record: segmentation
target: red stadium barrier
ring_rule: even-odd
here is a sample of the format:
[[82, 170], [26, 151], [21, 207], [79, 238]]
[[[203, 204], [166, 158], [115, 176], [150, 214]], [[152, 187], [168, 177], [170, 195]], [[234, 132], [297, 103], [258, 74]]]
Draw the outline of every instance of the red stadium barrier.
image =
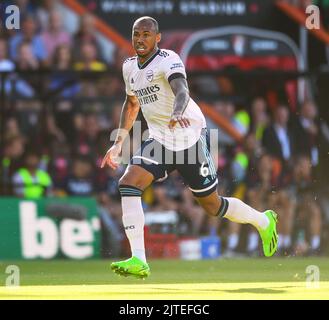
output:
[[180, 254], [179, 249], [178, 238], [176, 234], [162, 234], [156, 233], [154, 234], [149, 232], [149, 229], [146, 225], [145, 230], [145, 245], [147, 257], [150, 258], [179, 258]]

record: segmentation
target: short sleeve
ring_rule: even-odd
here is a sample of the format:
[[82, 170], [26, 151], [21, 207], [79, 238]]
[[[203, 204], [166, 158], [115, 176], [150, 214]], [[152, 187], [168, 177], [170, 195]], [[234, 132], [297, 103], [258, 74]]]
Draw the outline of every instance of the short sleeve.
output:
[[122, 69], [123, 77], [125, 84], [125, 88], [126, 94], [130, 96], [134, 96], [135, 95], [130, 85], [129, 76], [128, 67], [126, 61], [123, 65]]
[[185, 67], [182, 61], [179, 56], [175, 53], [171, 52], [169, 56], [163, 60], [162, 67], [166, 78], [169, 82], [173, 79], [178, 77], [182, 77], [186, 78], [186, 74]]

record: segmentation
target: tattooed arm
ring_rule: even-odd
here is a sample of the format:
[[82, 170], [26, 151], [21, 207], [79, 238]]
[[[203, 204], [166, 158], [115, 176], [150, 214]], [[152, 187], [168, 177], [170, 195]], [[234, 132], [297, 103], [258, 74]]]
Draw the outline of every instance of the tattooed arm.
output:
[[186, 79], [183, 77], [178, 77], [170, 81], [170, 85], [175, 96], [174, 106], [172, 115], [169, 124], [169, 128], [172, 129], [176, 126], [177, 122], [179, 123], [182, 128], [190, 126], [190, 121], [184, 116], [184, 112], [188, 104], [190, 98], [189, 93], [188, 85]]

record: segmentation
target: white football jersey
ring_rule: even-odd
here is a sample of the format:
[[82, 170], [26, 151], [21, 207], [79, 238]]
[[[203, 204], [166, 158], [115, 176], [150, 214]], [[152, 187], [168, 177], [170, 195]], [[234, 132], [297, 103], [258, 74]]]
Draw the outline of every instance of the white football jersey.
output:
[[123, 63], [123, 76], [125, 83], [127, 95], [135, 95], [138, 99], [145, 119], [148, 125], [150, 138], [153, 138], [170, 150], [177, 151], [183, 150], [189, 148], [199, 140], [202, 128], [206, 128], [206, 121], [198, 105], [190, 98], [189, 102], [183, 114], [189, 119], [191, 125], [187, 128], [181, 128], [178, 122], [173, 131], [169, 130], [168, 126], [173, 110], [175, 97], [169, 83], [172, 79], [182, 76], [186, 77], [185, 67], [179, 56], [174, 52], [170, 50], [160, 49], [141, 66], [138, 62], [137, 56], [129, 58]]

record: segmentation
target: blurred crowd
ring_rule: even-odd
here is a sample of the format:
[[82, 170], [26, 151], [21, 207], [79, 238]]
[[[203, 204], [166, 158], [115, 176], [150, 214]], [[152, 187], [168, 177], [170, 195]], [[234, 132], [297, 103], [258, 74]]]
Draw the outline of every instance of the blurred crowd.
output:
[[[121, 205], [117, 185], [125, 169], [124, 164], [115, 172], [109, 169], [100, 169], [100, 162], [110, 144], [110, 133], [118, 127], [125, 88], [119, 71], [126, 54], [117, 49], [111, 64], [105, 61], [103, 52], [95, 34], [93, 17], [87, 14], [81, 17], [79, 30], [73, 34], [66, 30], [55, 1], [40, 1], [40, 5], [31, 5], [37, 2], [17, 0], [22, 16], [20, 31], [0, 31], [0, 71], [23, 71], [10, 74], [2, 85], [6, 93], [4, 137], [1, 164], [1, 194], [35, 199], [46, 196], [91, 196], [97, 198], [104, 234], [104, 255], [121, 255], [121, 244], [124, 237], [121, 225]], [[318, 182], [321, 147], [329, 146], [322, 141], [317, 105], [312, 101], [306, 101], [293, 112], [288, 104], [279, 101], [270, 104], [266, 97], [254, 94], [242, 108], [230, 99], [215, 100], [212, 104], [216, 111], [229, 121], [243, 137], [243, 143], [239, 144], [219, 129], [219, 153], [213, 156], [218, 166], [220, 195], [239, 197], [260, 211], [271, 208], [279, 213], [279, 255], [310, 254], [320, 254], [324, 248], [326, 221], [326, 209], [322, 201]], [[144, 192], [143, 203], [145, 211], [176, 211], [179, 215], [178, 234], [186, 236], [194, 236], [219, 234], [224, 240], [225, 256], [235, 256], [243, 253], [256, 257], [259, 253], [259, 237], [252, 229], [230, 222], [208, 217], [197, 204], [179, 176], [175, 172], [163, 183], [156, 183]], [[75, 74], [71, 70], [102, 72], [100, 76]], [[191, 87], [191, 95], [197, 95], [201, 84], [196, 82]], [[211, 120], [207, 119], [209, 128], [220, 129]], [[38, 70], [50, 70], [50, 73], [32, 73]], [[228, 86], [220, 82], [221, 89]]]
[[[257, 96], [252, 102], [249, 109], [250, 121], [244, 137], [244, 142], [242, 146], [234, 147], [228, 162], [218, 171], [224, 174], [223, 181], [227, 184], [228, 195], [234, 195], [244, 200], [258, 210], [263, 211], [267, 208], [273, 208], [279, 213], [279, 255], [311, 255], [320, 253], [321, 241], [324, 230], [324, 210], [321, 201], [321, 196], [325, 197], [329, 196], [321, 193], [322, 187], [319, 182], [320, 142], [321, 138], [316, 105], [310, 101], [305, 101], [300, 107], [297, 113], [293, 114], [285, 103], [278, 103], [269, 116], [266, 100]], [[239, 246], [241, 234], [241, 225], [229, 223], [227, 231], [227, 256], [239, 255]], [[246, 242], [245, 250], [251, 255], [258, 255], [258, 236], [255, 230], [245, 230]], [[234, 114], [232, 124], [236, 123], [237, 128], [241, 127], [241, 118]]]

